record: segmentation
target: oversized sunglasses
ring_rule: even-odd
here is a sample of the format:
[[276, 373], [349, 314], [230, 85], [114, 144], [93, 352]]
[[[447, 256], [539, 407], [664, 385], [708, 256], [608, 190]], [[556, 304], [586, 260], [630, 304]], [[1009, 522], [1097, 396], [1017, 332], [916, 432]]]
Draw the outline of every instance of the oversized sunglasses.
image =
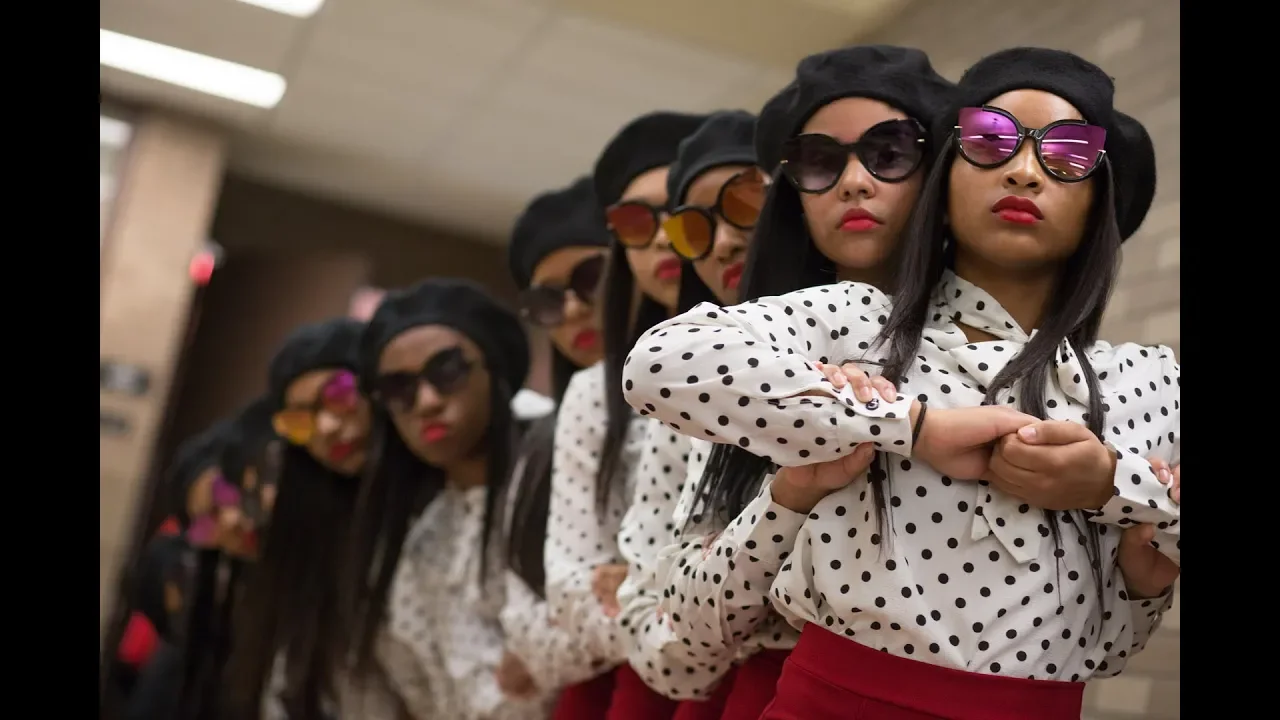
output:
[[274, 413], [272, 420], [273, 428], [280, 437], [295, 445], [307, 445], [314, 436], [316, 429], [316, 420], [319, 412], [326, 411], [338, 417], [345, 417], [355, 411], [359, 401], [356, 378], [354, 374], [347, 370], [339, 370], [324, 384], [318, 397], [310, 407], [294, 408], [286, 408]]
[[456, 346], [438, 352], [425, 362], [418, 372], [397, 372], [380, 375], [375, 379], [372, 393], [373, 399], [392, 410], [403, 412], [412, 409], [416, 404], [420, 387], [425, 382], [442, 395], [450, 395], [462, 390], [475, 365], [466, 355], [462, 348]]
[[220, 471], [213, 479], [211, 487], [211, 493], [213, 509], [211, 513], [193, 518], [186, 532], [188, 541], [200, 547], [206, 547], [215, 542], [218, 534], [217, 512], [225, 508], [235, 507], [241, 504], [242, 495], [239, 487], [227, 480]]
[[1077, 120], [1058, 120], [1039, 129], [1027, 129], [1011, 114], [999, 108], [985, 106], [964, 108], [959, 111], [958, 124], [955, 129], [959, 153], [969, 164], [986, 169], [995, 168], [1007, 162], [1018, 153], [1026, 139], [1032, 139], [1037, 160], [1044, 170], [1057, 180], [1068, 183], [1085, 180], [1095, 172], [1105, 156], [1106, 129]]
[[606, 219], [608, 228], [616, 240], [623, 246], [630, 249], [641, 249], [650, 245], [656, 236], [667, 208], [652, 205], [642, 201], [625, 201], [606, 208]]
[[582, 260], [571, 270], [567, 284], [562, 287], [548, 284], [532, 286], [520, 293], [519, 300], [520, 315], [527, 321], [535, 325], [548, 328], [559, 326], [565, 319], [564, 311], [567, 294], [571, 292], [580, 301], [587, 304], [594, 304], [604, 270], [606, 261], [604, 255], [598, 254]]
[[826, 193], [836, 185], [845, 172], [851, 157], [856, 157], [869, 174], [881, 182], [894, 183], [905, 181], [922, 163], [927, 151], [927, 133], [921, 124], [912, 119], [898, 119], [881, 122], [866, 130], [858, 140], [852, 143], [843, 143], [825, 134], [803, 134], [787, 140], [782, 147], [781, 169], [783, 174], [799, 192], [814, 194]]
[[668, 218], [662, 222], [662, 227], [670, 240], [674, 250], [685, 259], [695, 261], [707, 256], [714, 247], [718, 218], [740, 230], [752, 230], [757, 222], [768, 190], [768, 179], [758, 168], [752, 168], [730, 177], [720, 188], [714, 205], [709, 208], [693, 205], [683, 205], [672, 210]]

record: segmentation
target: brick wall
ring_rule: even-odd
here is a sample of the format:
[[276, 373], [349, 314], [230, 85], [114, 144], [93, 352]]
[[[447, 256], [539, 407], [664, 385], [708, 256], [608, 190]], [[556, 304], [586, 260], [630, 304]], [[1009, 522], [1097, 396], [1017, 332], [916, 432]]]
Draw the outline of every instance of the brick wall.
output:
[[[1031, 45], [1071, 50], [1100, 65], [1116, 79], [1118, 108], [1138, 118], [1151, 133], [1158, 156], [1158, 187], [1154, 204], [1140, 232], [1126, 243], [1120, 285], [1111, 302], [1102, 333], [1107, 340], [1165, 344], [1179, 350], [1180, 296], [1179, 208], [1180, 190], [1180, 4], [1166, 0], [1073, 0], [1027, 4], [1000, 0], [914, 0], [899, 18], [859, 42], [882, 42], [920, 47], [928, 52], [939, 72], [954, 80], [981, 56], [1010, 46]], [[1086, 697], [1086, 720], [1145, 718], [1169, 720], [1179, 717], [1179, 610], [1177, 600], [1160, 631], [1120, 678], [1092, 683]]]

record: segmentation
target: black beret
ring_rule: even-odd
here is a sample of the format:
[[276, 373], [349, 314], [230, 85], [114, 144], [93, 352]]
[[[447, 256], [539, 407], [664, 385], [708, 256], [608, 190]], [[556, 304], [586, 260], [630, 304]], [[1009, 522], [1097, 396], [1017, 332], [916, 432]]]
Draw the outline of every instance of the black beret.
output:
[[223, 446], [233, 432], [233, 419], [223, 419], [204, 431], [185, 440], [178, 446], [170, 467], [170, 501], [173, 511], [184, 527], [189, 521], [187, 510], [187, 495], [192, 485], [198, 477], [209, 469], [219, 467]]
[[641, 116], [624, 126], [605, 147], [594, 168], [593, 177], [597, 199], [603, 209], [618, 201], [629, 184], [638, 176], [650, 170], [669, 165], [675, 158], [679, 142], [697, 130], [707, 116], [660, 111]]
[[798, 134], [809, 119], [822, 107], [842, 98], [863, 97], [881, 101], [902, 111], [919, 122], [927, 129], [932, 129], [937, 118], [948, 106], [954, 86], [934, 70], [927, 55], [918, 49], [884, 45], [851, 46], [805, 57], [797, 66], [795, 79], [765, 104], [757, 121], [756, 148], [761, 166], [772, 173], [780, 163], [783, 143]]
[[376, 378], [379, 358], [385, 346], [398, 335], [415, 327], [430, 325], [448, 326], [469, 337], [483, 352], [486, 364], [495, 380], [505, 381], [508, 391], [513, 394], [524, 385], [529, 369], [529, 346], [524, 330], [516, 316], [497, 302], [486, 290], [472, 281], [456, 278], [430, 278], [407, 288], [389, 292], [366, 327], [360, 342], [360, 380], [365, 393], [369, 394]]
[[268, 393], [277, 407], [282, 406], [288, 385], [302, 375], [318, 369], [342, 368], [357, 372], [359, 359], [359, 342], [365, 323], [352, 318], [340, 317], [297, 327], [284, 341], [271, 360], [268, 371]]
[[264, 396], [257, 399], [239, 411], [230, 424], [228, 436], [222, 447], [220, 468], [228, 481], [235, 485], [239, 485], [247, 468], [260, 456], [270, 442], [276, 438], [272, 423], [272, 415], [278, 407], [274, 396]]
[[719, 111], [710, 115], [696, 131], [680, 142], [675, 159], [670, 166], [667, 185], [669, 204], [674, 207], [682, 203], [690, 185], [702, 174], [717, 167], [728, 165], [757, 165], [757, 159], [754, 141], [756, 117], [751, 113], [740, 110]]
[[1106, 150], [1114, 181], [1117, 222], [1123, 239], [1127, 239], [1137, 231], [1150, 208], [1154, 196], [1156, 180], [1155, 150], [1148, 133], [1138, 121], [1114, 108], [1114, 81], [1101, 68], [1072, 53], [1044, 48], [1020, 47], [1003, 50], [983, 58], [965, 72], [959, 83], [951, 109], [935, 124], [935, 132], [949, 132], [956, 125], [959, 108], [980, 106], [1007, 92], [1022, 89], [1042, 90], [1063, 98], [1076, 107], [1087, 122], [1107, 129]]
[[609, 246], [610, 237], [601, 207], [597, 201], [592, 177], [584, 176], [569, 186], [537, 196], [528, 206], [517, 220], [508, 246], [508, 259], [512, 278], [520, 289], [528, 288], [537, 264], [550, 254], [562, 248], [578, 246]]

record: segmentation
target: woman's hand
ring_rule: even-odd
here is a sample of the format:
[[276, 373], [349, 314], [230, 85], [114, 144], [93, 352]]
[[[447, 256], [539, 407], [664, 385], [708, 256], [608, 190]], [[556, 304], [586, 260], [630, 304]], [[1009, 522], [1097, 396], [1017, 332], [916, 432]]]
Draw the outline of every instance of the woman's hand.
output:
[[898, 395], [895, 386], [885, 378], [878, 376], [869, 376], [855, 364], [849, 363], [840, 366], [814, 362], [815, 367], [828, 379], [837, 390], [843, 389], [847, 384], [853, 387], [855, 397], [861, 402], [865, 403], [873, 399], [877, 393], [885, 400], [889, 402], [896, 402]]
[[[913, 456], [928, 464], [940, 473], [956, 479], [975, 480], [988, 475], [991, 466], [994, 446], [999, 439], [1040, 421], [1034, 417], [1005, 406], [985, 406], [965, 408], [942, 408], [925, 410], [919, 402], [913, 402], [909, 417], [914, 429], [919, 423], [919, 433], [913, 449]], [[920, 420], [921, 411], [926, 411], [924, 419]]]
[[537, 693], [537, 687], [521, 660], [510, 652], [505, 652], [495, 672], [496, 679], [500, 690], [509, 697], [520, 699], [530, 698]]
[[865, 473], [873, 460], [875, 449], [873, 443], [862, 443], [851, 453], [837, 460], [798, 467], [781, 468], [769, 486], [774, 502], [794, 512], [807, 513], [820, 501], [829, 494], [846, 486]]
[[1168, 488], [1167, 492], [1171, 501], [1180, 505], [1180, 464], [1172, 466], [1160, 459], [1150, 459], [1149, 463], [1156, 472], [1159, 482]]
[[[1153, 525], [1145, 524], [1126, 529], [1123, 533], [1117, 557], [1117, 563], [1123, 575], [1130, 599], [1145, 599], [1162, 595], [1180, 575], [1180, 567], [1150, 544], [1156, 531]], [[1160, 459], [1150, 459], [1150, 463], [1161, 483], [1169, 487], [1169, 496], [1175, 503], [1179, 503], [1180, 493], [1180, 465], [1171, 467]]]
[[627, 575], [628, 569], [627, 564], [611, 564], [598, 566], [593, 570], [592, 589], [593, 593], [604, 609], [606, 616], [612, 618], [617, 616], [621, 610], [617, 597], [617, 590]]
[[1114, 494], [1115, 455], [1086, 427], [1077, 423], [1061, 421], [1036, 421], [1003, 438], [997, 443], [992, 456], [989, 473], [982, 477], [1006, 493], [1037, 507], [1053, 510], [1100, 509]]

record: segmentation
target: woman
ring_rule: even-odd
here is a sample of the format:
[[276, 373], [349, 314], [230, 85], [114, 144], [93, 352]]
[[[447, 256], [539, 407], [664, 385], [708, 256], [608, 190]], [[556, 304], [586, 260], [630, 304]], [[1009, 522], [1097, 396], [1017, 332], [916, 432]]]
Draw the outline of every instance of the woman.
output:
[[[1177, 562], [1178, 511], [1142, 454], [1176, 464], [1180, 434], [1178, 372], [1171, 350], [1095, 342], [1121, 239], [1135, 232], [1151, 201], [1155, 155], [1143, 128], [1112, 108], [1112, 81], [1096, 67], [1066, 52], [1019, 48], [985, 58], [962, 78], [956, 104], [938, 128], [955, 127], [962, 150], [949, 145], [926, 181], [904, 245], [895, 306], [877, 289], [856, 282], [813, 288], [726, 309], [704, 306], [653, 329], [634, 349], [627, 366], [628, 401], [689, 432], [747, 448], [784, 468], [709, 549], [753, 573], [777, 573], [770, 594], [775, 608], [804, 633], [785, 666], [767, 717], [847, 717], [852, 707], [863, 717], [1078, 718], [1084, 680], [1123, 665], [1141, 630], [1113, 559], [1123, 525], [1155, 522], [1160, 551]], [[851, 360], [884, 363], [885, 376], [908, 393], [863, 399], [823, 364]], [[892, 457], [867, 489], [851, 485], [843, 467], [862, 443]], [[1045, 489], [1070, 488], [1054, 514], [1031, 512]], [[716, 344], [715, 364], [680, 360], [687, 352], [706, 359]], [[780, 558], [778, 544], [797, 549]]]
[[360, 380], [374, 404], [370, 449], [347, 565], [346, 586], [354, 590], [352, 628], [344, 631], [355, 646], [355, 678], [369, 678], [380, 664], [412, 717], [487, 720], [542, 717], [546, 705], [536, 692], [508, 694], [503, 687], [530, 688], [528, 672], [505, 652], [498, 616], [504, 602], [504, 566], [494, 539], [499, 497], [510, 471], [513, 445], [511, 398], [527, 377], [528, 344], [518, 320], [473, 283], [452, 279], [431, 279], [388, 294], [365, 329], [360, 348]]
[[[653, 693], [625, 663], [631, 635], [616, 622], [616, 587], [626, 570], [617, 546], [616, 533], [631, 496], [632, 475], [647, 423], [628, 408], [621, 394], [622, 361], [638, 335], [674, 313], [680, 289], [681, 262], [659, 224], [667, 204], [666, 174], [680, 141], [697, 129], [703, 117], [662, 112], [639, 117], [621, 130], [604, 149], [592, 173], [596, 194], [614, 238], [605, 275], [603, 315], [604, 360], [575, 374], [566, 389], [555, 431], [551, 497], [545, 554], [547, 602], [552, 622], [575, 633], [581, 643], [602, 660], [601, 673], [612, 672], [614, 687], [607, 716], [620, 719], [624, 713], [660, 720], [674, 712], [674, 703]], [[588, 701], [607, 690], [607, 677], [586, 685], [567, 688], [553, 716], [559, 720], [606, 717], [606, 709]]]
[[[775, 174], [749, 252], [742, 297], [779, 294], [845, 277], [888, 287], [892, 255], [916, 200], [932, 142], [927, 130], [947, 103], [953, 85], [934, 72], [926, 56], [918, 50], [883, 46], [858, 46], [817, 54], [800, 62], [795, 79], [766, 104], [758, 121], [753, 156]], [[783, 662], [797, 635], [771, 611], [761, 592], [702, 589], [704, 572], [715, 579], [725, 559], [703, 552], [756, 493], [770, 466], [745, 449], [713, 444], [704, 436], [691, 439], [689, 468], [671, 533], [658, 553], [661, 608], [684, 652], [681, 666], [666, 674], [652, 673], [665, 693], [675, 697], [705, 697], [736, 658], [746, 656], [728, 690], [722, 682], [717, 692], [728, 693], [723, 718], [757, 718], [771, 698]], [[863, 456], [849, 471], [861, 476], [871, 459]]]
[[[536, 197], [517, 221], [507, 250], [512, 277], [520, 289], [520, 312], [526, 322], [545, 329], [551, 341], [553, 402], [560, 403], [573, 372], [598, 362], [603, 354], [597, 299], [609, 238], [590, 177], [584, 177], [570, 186]], [[593, 655], [576, 634], [548, 622], [543, 557], [548, 512], [555, 417], [554, 412], [534, 422], [522, 437], [506, 502], [507, 515], [504, 524], [504, 555], [508, 568], [505, 581], [506, 603], [500, 616], [507, 648], [528, 670], [534, 685], [548, 695], [597, 675], [604, 659]], [[594, 702], [607, 703], [611, 684], [599, 689]]]
[[[676, 720], [719, 719], [731, 683], [722, 683], [714, 696], [710, 692], [720, 674], [707, 670], [728, 669], [731, 658], [704, 655], [680, 642], [658, 609], [664, 588], [656, 573], [658, 552], [677, 539], [673, 516], [688, 472], [691, 440], [656, 421], [649, 421], [631, 503], [618, 534], [618, 545], [630, 569], [618, 590], [619, 622], [636, 636], [628, 661], [650, 687], [669, 697], [682, 700], [675, 714]], [[742, 110], [713, 113], [693, 134], [681, 142], [667, 177], [668, 198], [673, 208], [662, 226], [674, 248], [686, 261], [677, 311], [684, 311], [705, 300], [730, 304], [736, 302], [751, 230], [755, 227], [766, 191], [768, 179], [758, 167], [752, 143], [756, 117]]]
[[[229, 472], [239, 465], [244, 503], [241, 516], [263, 523], [266, 509], [272, 510], [259, 561], [252, 570], [236, 623], [236, 637], [229, 674], [230, 698], [235, 718], [316, 718], [334, 715], [334, 701], [340, 700], [335, 659], [325, 654], [334, 642], [327, 634], [337, 628], [338, 577], [336, 565], [343, 549], [358, 488], [358, 476], [365, 463], [370, 422], [369, 404], [357, 389], [358, 345], [363, 324], [353, 319], [337, 318], [301, 327], [292, 332], [273, 357], [268, 368], [267, 417], [276, 435], [287, 444], [281, 453], [277, 478], [260, 472], [243, 457], [224, 462]], [[258, 492], [264, 482], [269, 486], [263, 495]]]
[[235, 536], [221, 523], [226, 511], [238, 501], [233, 487], [221, 469], [227, 446], [238, 441], [248, 414], [246, 408], [215, 424], [212, 428], [180, 448], [173, 477], [179, 507], [178, 520], [190, 551], [184, 552], [175, 569], [175, 588], [180, 598], [180, 631], [181, 679], [175, 716], [183, 718], [214, 718], [220, 712], [219, 705], [221, 675], [227, 655], [233, 592], [238, 580], [238, 563], [228, 549], [238, 549]]
[[222, 684], [232, 641], [234, 613], [243, 593], [245, 571], [257, 558], [257, 534], [242, 502], [249, 496], [242, 485], [246, 478], [256, 476], [255, 464], [272, 437], [268, 404], [265, 398], [256, 400], [243, 408], [225, 425], [217, 459], [217, 471], [209, 485], [210, 510], [202, 519], [211, 530], [206, 540], [211, 544], [200, 551], [191, 583], [182, 589], [175, 589], [177, 605], [185, 605], [182, 595], [192, 598], [186, 613], [187, 656], [185, 670], [189, 679], [183, 702], [200, 717], [213, 718], [223, 713]]
[[224, 485], [216, 489], [223, 501], [217, 516], [224, 552], [242, 560], [256, 561], [278, 489], [281, 454], [281, 441], [273, 426], [273, 416], [277, 408], [272, 396], [266, 395], [253, 402], [242, 411], [233, 437], [224, 445], [220, 461]]

